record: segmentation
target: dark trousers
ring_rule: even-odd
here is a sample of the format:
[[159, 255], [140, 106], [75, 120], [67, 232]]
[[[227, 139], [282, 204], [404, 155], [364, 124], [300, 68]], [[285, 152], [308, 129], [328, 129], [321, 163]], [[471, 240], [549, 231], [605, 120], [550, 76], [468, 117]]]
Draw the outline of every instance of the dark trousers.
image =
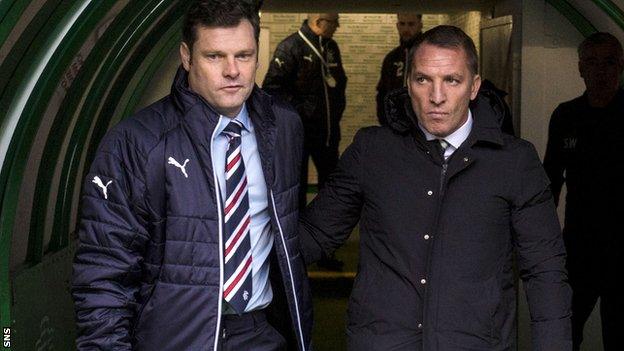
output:
[[595, 255], [577, 254], [572, 249], [572, 253], [568, 255], [568, 265], [569, 281], [573, 292], [572, 307], [572, 321], [573, 347], [575, 351], [580, 350], [580, 346], [583, 340], [583, 332], [585, 324], [592, 312], [600, 297], [600, 311], [604, 351], [624, 350], [624, 338], [620, 335], [624, 330], [624, 298], [616, 285], [620, 273], [617, 266], [604, 257], [599, 257]]
[[218, 350], [223, 351], [239, 351], [243, 350], [256, 351], [278, 351], [287, 350], [287, 344], [283, 336], [274, 328], [268, 322], [264, 310], [262, 310], [245, 313], [241, 316], [237, 315], [226, 315], [222, 316], [221, 331], [219, 336]]
[[307, 200], [306, 196], [307, 192], [308, 178], [308, 161], [310, 156], [317, 170], [318, 178], [318, 184], [319, 190], [323, 187], [330, 173], [333, 171], [337, 164], [338, 160], [338, 148], [334, 146], [328, 146], [321, 143], [307, 143], [304, 146], [302, 163], [301, 168], [301, 172], [299, 198], [300, 209], [302, 210], [306, 207]]

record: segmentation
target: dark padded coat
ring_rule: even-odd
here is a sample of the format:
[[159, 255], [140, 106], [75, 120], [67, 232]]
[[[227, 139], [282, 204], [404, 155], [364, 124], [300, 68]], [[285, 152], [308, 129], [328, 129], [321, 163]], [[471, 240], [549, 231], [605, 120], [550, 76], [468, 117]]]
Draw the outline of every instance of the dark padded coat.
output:
[[345, 95], [347, 79], [342, 63], [340, 51], [336, 42], [332, 39], [323, 38], [315, 34], [308, 25], [306, 20], [299, 29], [324, 57], [330, 67], [329, 71], [337, 83], [333, 88], [326, 86], [322, 72], [323, 67], [321, 61], [297, 32], [290, 35], [278, 44], [261, 88], [274, 95], [279, 96], [291, 103], [300, 115], [304, 126], [307, 145], [324, 144], [337, 149], [340, 139], [340, 128], [339, 124], [346, 105], [346, 99]]
[[389, 126], [364, 128], [357, 133], [353, 142], [344, 153], [335, 172], [302, 217], [300, 235], [306, 262], [311, 262], [332, 251], [344, 242], [358, 221], [360, 230], [360, 259], [348, 310], [347, 334], [349, 350], [420, 350], [433, 351], [462, 350], [514, 350], [516, 321], [516, 296], [513, 256], [516, 251], [519, 272], [529, 301], [534, 351], [571, 350], [570, 315], [571, 294], [564, 265], [565, 251], [548, 181], [534, 147], [530, 143], [500, 132], [499, 118], [483, 95], [472, 106], [474, 125], [468, 138], [450, 157], [446, 166], [432, 143], [428, 143], [416, 123], [406, 90], [391, 93], [388, 99]]
[[[78, 350], [215, 350], [222, 307], [222, 259], [219, 248], [222, 244], [220, 196], [215, 191], [215, 177], [211, 161], [210, 146], [219, 115], [198, 95], [188, 89], [186, 71], [180, 68], [174, 82], [171, 94], [118, 124], [103, 139], [83, 186], [81, 217], [78, 229], [79, 243], [75, 259], [72, 294], [75, 301], [78, 330]], [[285, 337], [292, 342], [289, 349], [309, 350], [312, 322], [312, 314], [308, 283], [296, 233], [298, 212], [298, 187], [303, 133], [299, 116], [291, 109], [274, 101], [256, 87], [246, 105], [255, 128], [267, 190], [272, 233], [275, 237], [270, 273], [275, 297], [268, 313]], [[168, 163], [170, 157], [185, 165], [185, 173]]]

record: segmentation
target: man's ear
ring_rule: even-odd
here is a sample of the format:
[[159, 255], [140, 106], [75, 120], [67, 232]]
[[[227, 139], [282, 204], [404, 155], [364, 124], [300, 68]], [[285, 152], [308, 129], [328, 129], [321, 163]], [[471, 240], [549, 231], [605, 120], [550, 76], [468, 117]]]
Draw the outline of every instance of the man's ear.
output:
[[472, 83], [470, 100], [474, 100], [476, 97], [479, 91], [481, 84], [481, 78], [479, 74], [477, 74], [473, 77], [473, 81]]
[[179, 50], [180, 54], [180, 59], [183, 66], [186, 71], [190, 71], [191, 59], [191, 50], [185, 42], [181, 42]]
[[577, 68], [578, 67], [579, 76], [584, 79], [585, 78], [584, 75], [584, 71], [583, 62], [582, 64], [580, 59], [578, 62]]

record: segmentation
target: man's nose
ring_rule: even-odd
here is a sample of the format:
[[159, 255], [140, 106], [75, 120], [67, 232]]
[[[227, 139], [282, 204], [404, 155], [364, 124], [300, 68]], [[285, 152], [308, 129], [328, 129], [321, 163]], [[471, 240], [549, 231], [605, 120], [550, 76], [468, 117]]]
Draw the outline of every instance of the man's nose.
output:
[[240, 72], [238, 67], [238, 63], [234, 57], [228, 57], [225, 61], [225, 66], [223, 71], [223, 75], [226, 77], [235, 78], [239, 75]]
[[433, 83], [430, 91], [429, 98], [430, 102], [436, 105], [440, 105], [446, 101], [446, 93], [444, 89], [443, 85], [444, 84], [435, 82], [436, 83]]

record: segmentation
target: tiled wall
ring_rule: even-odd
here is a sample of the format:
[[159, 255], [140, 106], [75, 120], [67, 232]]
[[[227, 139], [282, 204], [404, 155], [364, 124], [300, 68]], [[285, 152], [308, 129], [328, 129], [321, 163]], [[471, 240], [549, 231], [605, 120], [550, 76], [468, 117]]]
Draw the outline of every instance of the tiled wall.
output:
[[[376, 85], [378, 81], [382, 62], [385, 55], [393, 48], [398, 45], [398, 36], [395, 25], [397, 16], [393, 14], [340, 14], [340, 27], [334, 36], [340, 48], [346, 73], [348, 77], [347, 96], [347, 106], [341, 122], [342, 138], [340, 148], [342, 152], [350, 144], [356, 131], [362, 127], [377, 124], [375, 103]], [[268, 28], [270, 32], [269, 42], [271, 55], [280, 41], [298, 29], [305, 18], [307, 14], [279, 13], [263, 13], [261, 19], [262, 28]], [[444, 24], [452, 24], [461, 28], [471, 36], [478, 48], [480, 15], [479, 11], [454, 14], [427, 14], [423, 16], [423, 30], [427, 30], [437, 25]], [[316, 179], [314, 168], [310, 167], [310, 182], [315, 183]]]

